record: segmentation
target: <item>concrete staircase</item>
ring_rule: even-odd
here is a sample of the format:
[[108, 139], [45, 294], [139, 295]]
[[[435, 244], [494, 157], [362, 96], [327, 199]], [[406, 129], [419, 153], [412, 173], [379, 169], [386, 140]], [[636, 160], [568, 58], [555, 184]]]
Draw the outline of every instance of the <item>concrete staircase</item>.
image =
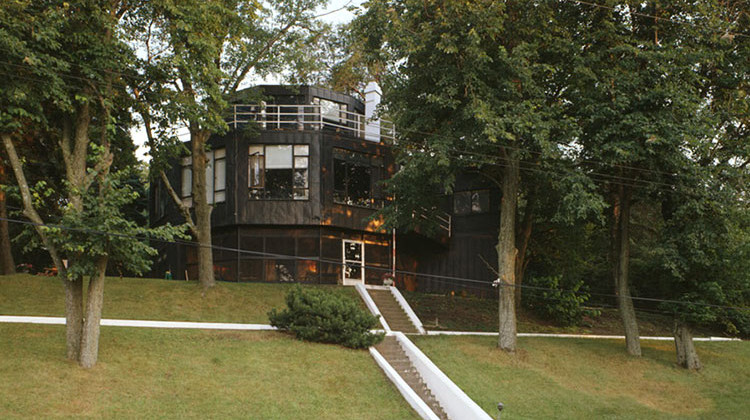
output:
[[369, 289], [368, 292], [383, 317], [392, 331], [399, 331], [408, 334], [419, 334], [419, 331], [402, 308], [389, 290]]
[[395, 336], [386, 336], [383, 342], [382, 342], [375, 347], [378, 351], [409, 386], [430, 408], [440, 419], [448, 420], [449, 418], [433, 394], [423, 381], [421, 377], [401, 346]]

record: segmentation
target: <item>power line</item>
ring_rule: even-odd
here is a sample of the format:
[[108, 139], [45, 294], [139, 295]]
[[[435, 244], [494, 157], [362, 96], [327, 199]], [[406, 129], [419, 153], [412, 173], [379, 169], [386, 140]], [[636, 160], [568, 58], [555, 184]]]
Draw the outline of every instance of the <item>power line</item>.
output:
[[[580, 172], [581, 175], [592, 175], [604, 178], [600, 180], [592, 178], [593, 181], [598, 181], [634, 187], [638, 187], [638, 183], [646, 185], [653, 185], [659, 187], [675, 188], [678, 185], [643, 179], [627, 177], [591, 171]], [[510, 162], [512, 159], [482, 153], [450, 148], [448, 150], [456, 153], [472, 155], [487, 158], [491, 158], [492, 160], [479, 161], [478, 163], [506, 167], [510, 165], [507, 163], [503, 164], [494, 160], [497, 159], [503, 162]], [[565, 170], [555, 171], [538, 168], [531, 162], [519, 161], [519, 168], [522, 170], [546, 174], [576, 174], [576, 170]], [[627, 183], [624, 181], [631, 181], [631, 183]]]
[[[581, 162], [590, 163], [613, 167], [633, 170], [643, 172], [648, 172], [666, 176], [675, 175], [671, 172], [663, 171], [658, 170], [608, 162], [592, 159], [587, 159], [576, 159]], [[523, 152], [533, 155], [542, 156], [542, 152], [518, 146], [507, 145], [487, 143], [483, 143], [480, 147], [486, 147], [497, 148], [498, 150], [505, 149]], [[452, 140], [455, 138], [443, 134], [426, 132], [410, 129], [398, 129], [399, 133], [403, 132]], [[571, 146], [570, 143], [553, 142], [559, 146]], [[417, 145], [422, 145], [421, 143], [410, 140], [405, 140]], [[398, 141], [404, 141], [405, 139], [399, 137]]]
[[[146, 236], [141, 236], [118, 233], [85, 228], [78, 228], [61, 225], [47, 224], [38, 224], [30, 221], [8, 218], [0, 218], [0, 220], [26, 225], [71, 231], [83, 233], [150, 241], [174, 245], [183, 245], [195, 247], [209, 247], [213, 250], [251, 255], [260, 258], [273, 258], [278, 259], [312, 261], [325, 264], [338, 265], [343, 267], [350, 265], [342, 261], [328, 259], [317, 257], [305, 257], [256, 251], [252, 251], [229, 247], [214, 245], [203, 245], [192, 241], [176, 240], [168, 240]], [[402, 270], [395, 270], [397, 274], [427, 278], [439, 279], [435, 282], [446, 281], [460, 282], [474, 285], [476, 289], [480, 285], [492, 287], [493, 283], [487, 281], [462, 277], [431, 274]], [[685, 301], [644, 297], [630, 296], [635, 301], [670, 303], [684, 305], [693, 305], [712, 308], [743, 311], [750, 310], [750, 308]], [[519, 288], [531, 290], [564, 292], [578, 294], [587, 293], [592, 296], [608, 297], [617, 298], [617, 294], [591, 293], [568, 289], [557, 289], [538, 286], [522, 285], [508, 285], [501, 282], [500, 286], [511, 289]], [[392, 268], [368, 265], [363, 265], [362, 268], [375, 271], [392, 272]]]
[[[632, 10], [628, 11], [634, 15], [653, 19], [656, 23], [660, 20], [680, 25], [685, 25], [708, 31], [715, 33], [721, 33], [727, 35], [750, 38], [750, 35], [745, 34], [743, 33], [733, 32], [716, 28], [712, 28], [704, 26], [699, 26], [694, 23], [686, 21], [681, 21], [670, 18], [660, 17]], [[616, 7], [606, 5], [582, 0], [567, 0], [580, 4], [617, 12], [618, 11]]]

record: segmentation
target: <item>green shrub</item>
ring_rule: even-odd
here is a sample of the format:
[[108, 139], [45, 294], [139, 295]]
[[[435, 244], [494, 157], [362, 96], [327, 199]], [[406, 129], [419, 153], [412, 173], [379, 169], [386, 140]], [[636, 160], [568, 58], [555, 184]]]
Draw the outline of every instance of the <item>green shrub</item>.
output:
[[287, 308], [280, 311], [273, 309], [268, 314], [271, 325], [291, 332], [299, 339], [318, 342], [338, 344], [352, 348], [365, 348], [382, 341], [384, 334], [374, 334], [369, 331], [379, 326], [378, 318], [365, 311], [349, 298], [329, 293], [322, 290], [311, 288], [302, 288], [297, 284], [286, 297]]
[[562, 276], [546, 276], [527, 279], [528, 288], [524, 290], [522, 297], [526, 306], [539, 316], [558, 322], [565, 326], [579, 325], [584, 315], [595, 316], [595, 311], [581, 307], [590, 297], [582, 279], [570, 285], [561, 285]]

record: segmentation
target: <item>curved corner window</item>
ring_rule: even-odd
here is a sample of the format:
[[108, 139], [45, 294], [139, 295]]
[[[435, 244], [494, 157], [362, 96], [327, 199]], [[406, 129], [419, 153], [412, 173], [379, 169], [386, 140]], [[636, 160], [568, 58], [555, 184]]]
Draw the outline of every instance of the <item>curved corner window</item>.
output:
[[[226, 149], [222, 148], [206, 152], [207, 161], [205, 174], [206, 180], [206, 192], [207, 202], [210, 204], [222, 202], [226, 201]], [[193, 175], [192, 166], [192, 157], [189, 156], [182, 159], [181, 164], [181, 198], [186, 205], [192, 206], [192, 179]]]

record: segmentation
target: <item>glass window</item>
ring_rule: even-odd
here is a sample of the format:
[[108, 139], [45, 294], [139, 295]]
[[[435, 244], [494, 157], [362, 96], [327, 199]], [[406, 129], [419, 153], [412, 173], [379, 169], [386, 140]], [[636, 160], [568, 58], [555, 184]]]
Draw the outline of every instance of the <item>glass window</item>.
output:
[[364, 280], [364, 263], [365, 259], [364, 254], [364, 247], [362, 242], [357, 241], [343, 240], [343, 260], [344, 264], [343, 277], [344, 280]]
[[[212, 204], [215, 202], [224, 202], [226, 198], [226, 150], [224, 148], [206, 152], [207, 162], [205, 175], [206, 183], [207, 203]], [[192, 157], [184, 157], [181, 163], [181, 187], [180, 191], [184, 204], [192, 206]]]
[[336, 102], [329, 100], [318, 98], [313, 98], [313, 104], [320, 106], [320, 113], [323, 120], [340, 124], [346, 122], [346, 114], [347, 108], [346, 104]]
[[489, 190], [475, 190], [473, 191], [463, 191], [454, 193], [454, 214], [459, 215], [463, 215], [485, 213], [489, 211]]
[[192, 194], [192, 160], [190, 157], [182, 158], [182, 165], [181, 188], [181, 198], [189, 198]]
[[367, 207], [378, 207], [382, 205], [382, 201], [379, 196], [379, 188], [377, 184], [382, 170], [382, 159], [370, 155], [338, 149], [334, 149], [334, 160], [333, 164], [334, 174], [334, 202], [342, 204]]
[[279, 146], [266, 146], [265, 155], [266, 160], [265, 169], [292, 169], [293, 165], [292, 160], [293, 160], [292, 145], [281, 145]]
[[248, 196], [252, 199], [286, 199], [305, 200], [309, 198], [309, 145], [254, 145], [249, 147], [248, 184], [250, 191]]
[[207, 161], [205, 175], [206, 188], [206, 192], [207, 202], [210, 204], [214, 203], [214, 169], [213, 160], [214, 158], [212, 150], [206, 153]]

